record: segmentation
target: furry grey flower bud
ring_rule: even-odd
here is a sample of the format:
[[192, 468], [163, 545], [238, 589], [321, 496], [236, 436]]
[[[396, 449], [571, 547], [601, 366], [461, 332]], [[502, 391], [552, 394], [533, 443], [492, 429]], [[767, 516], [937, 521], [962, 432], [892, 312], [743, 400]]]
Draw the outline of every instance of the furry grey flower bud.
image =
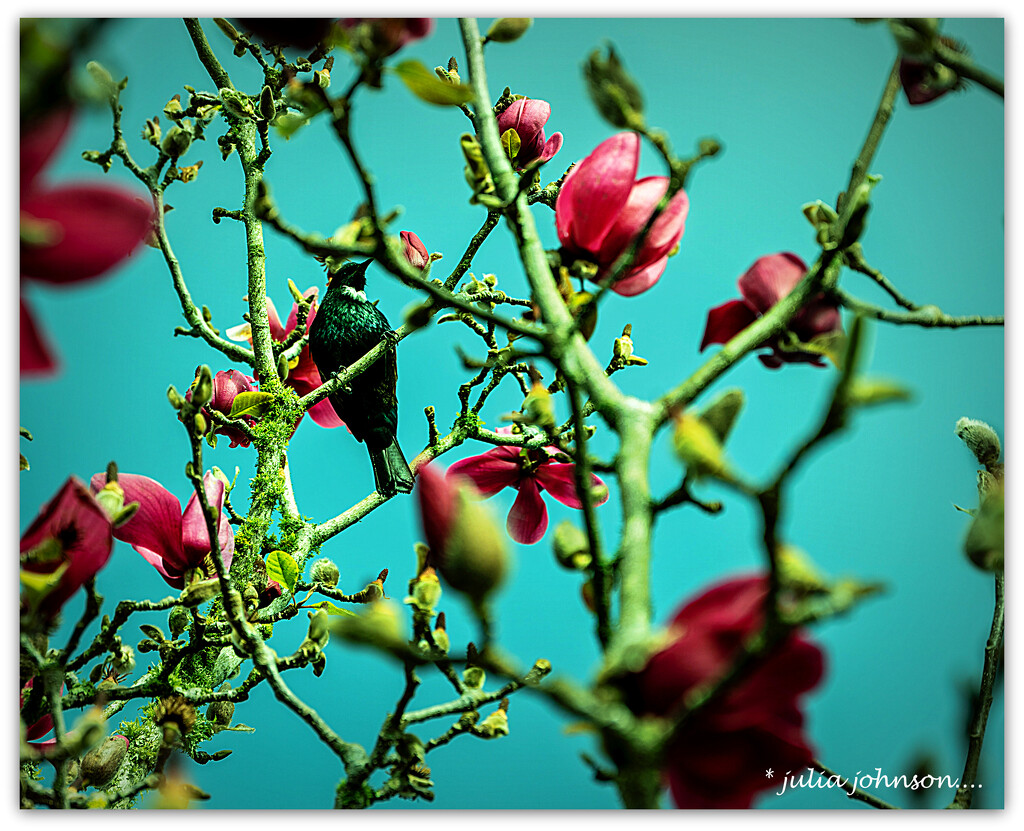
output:
[[993, 428], [984, 422], [964, 417], [958, 420], [955, 430], [957, 435], [967, 446], [975, 456], [979, 463], [987, 467], [997, 463], [1001, 452], [1001, 447], [999, 439]]

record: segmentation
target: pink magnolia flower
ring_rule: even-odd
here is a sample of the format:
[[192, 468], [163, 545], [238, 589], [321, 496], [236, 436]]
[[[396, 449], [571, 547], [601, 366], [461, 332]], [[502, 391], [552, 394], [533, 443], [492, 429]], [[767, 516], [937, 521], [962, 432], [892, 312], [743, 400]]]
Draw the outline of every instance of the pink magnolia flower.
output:
[[[235, 398], [239, 393], [256, 391], [255, 379], [235, 369], [225, 371], [218, 371], [213, 379], [213, 396], [208, 406], [224, 416], [229, 416]], [[246, 447], [250, 446], [250, 441], [237, 427], [223, 427], [219, 426], [213, 431], [217, 434], [224, 435], [230, 439], [230, 447], [241, 446]], [[255, 418], [245, 416], [244, 421], [249, 424], [255, 424]], [[185, 399], [191, 401], [192, 393], [191, 388], [186, 394]], [[200, 411], [205, 413], [206, 408]]]
[[[737, 282], [743, 299], [729, 301], [710, 310], [700, 350], [713, 343], [725, 343], [756, 320], [792, 291], [807, 272], [806, 264], [794, 253], [786, 252], [759, 258]], [[802, 343], [810, 343], [815, 337], [842, 331], [840, 312], [836, 304], [820, 294], [805, 305], [790, 322], [789, 328]], [[772, 349], [772, 353], [758, 356], [765, 366], [775, 369], [781, 367], [783, 363], [809, 363], [815, 366], [824, 366], [820, 355], [803, 351], [781, 350], [775, 340], [760, 345]]]
[[361, 25], [365, 26], [369, 41], [376, 53], [383, 58], [392, 54], [411, 42], [425, 37], [431, 33], [434, 22], [432, 18], [345, 18], [339, 20], [340, 25], [347, 29], [353, 29]]
[[400, 237], [404, 246], [404, 255], [412, 266], [422, 270], [430, 263], [430, 256], [420, 238], [414, 233], [410, 231], [400, 231]]
[[[130, 521], [112, 532], [116, 538], [128, 543], [150, 563], [154, 566], [169, 585], [179, 589], [184, 588], [188, 573], [197, 569], [207, 578], [216, 575], [211, 559], [211, 545], [204, 516], [197, 495], [193, 493], [183, 513], [177, 498], [156, 481], [146, 476], [120, 473], [117, 481], [124, 490], [126, 503], [137, 501], [140, 507]], [[207, 501], [218, 510], [218, 541], [225, 568], [229, 568], [233, 557], [234, 537], [224, 506], [225, 491], [223, 482], [207, 472], [203, 478]], [[105, 473], [92, 476], [91, 487], [98, 492], [106, 482]]]
[[[22, 283], [33, 280], [60, 286], [93, 279], [109, 271], [128, 257], [144, 239], [151, 227], [152, 207], [125, 189], [108, 185], [76, 184], [51, 187], [41, 181], [42, 170], [54, 156], [67, 132], [71, 118], [71, 109], [62, 109], [31, 125], [20, 137], [20, 211], [21, 223], [20, 268]], [[55, 371], [56, 365], [52, 350], [37, 324], [23, 296], [20, 303], [20, 369], [23, 374], [43, 374]]]
[[[52, 620], [62, 608], [63, 604], [107, 563], [112, 549], [113, 539], [110, 519], [92, 494], [79, 479], [70, 476], [55, 496], [41, 509], [39, 514], [22, 536], [20, 546], [22, 570], [43, 574], [50, 573], [67, 564], [56, 586], [39, 601], [38, 614], [46, 621]], [[99, 488], [107, 483], [104, 474]]]
[[515, 101], [497, 116], [499, 133], [503, 134], [510, 129], [514, 129], [519, 138], [520, 148], [512, 161], [517, 170], [521, 171], [530, 163], [538, 159], [545, 162], [552, 158], [562, 146], [563, 138], [561, 131], [546, 139], [544, 127], [552, 112], [549, 102], [537, 99], [522, 98]]
[[[823, 675], [824, 657], [816, 645], [792, 632], [751, 671], [718, 699], [693, 715], [667, 752], [665, 771], [675, 804], [681, 808], [749, 808], [760, 790], [777, 787], [763, 773], [769, 768], [798, 771], [814, 759], [804, 733], [799, 698], [819, 684]], [[670, 622], [676, 639], [652, 657], [637, 679], [637, 698], [633, 705], [639, 713], [666, 716], [680, 708], [689, 692], [723, 676], [748, 639], [762, 629], [768, 584], [765, 577], [755, 576], [720, 582], [682, 606]]]
[[[313, 360], [307, 343], [302, 349], [294, 365], [290, 365], [288, 377], [285, 383], [294, 389], [299, 396], [303, 396], [322, 386], [320, 375]], [[273, 301], [267, 296], [267, 308], [271, 338], [277, 342], [283, 342], [297, 325], [298, 304], [294, 302], [286, 325], [282, 326]], [[320, 427], [331, 428], [342, 426], [343, 422], [337, 415], [329, 400], [325, 398], [309, 409], [309, 415]], [[307, 334], [317, 312], [318, 307], [316, 299], [320, 287], [312, 286], [303, 293], [304, 298], [314, 298], [306, 319]], [[252, 342], [250, 324], [245, 323], [227, 330], [228, 337], [234, 340]]]
[[[602, 279], [643, 228], [667, 190], [669, 181], [666, 177], [648, 177], [634, 182], [639, 163], [640, 139], [634, 132], [622, 132], [604, 141], [586, 158], [572, 169], [563, 183], [556, 201], [556, 228], [565, 259], [574, 258], [588, 260], [598, 266], [597, 280]], [[612, 289], [620, 295], [633, 296], [647, 290], [657, 282], [666, 267], [668, 257], [682, 237], [689, 205], [685, 191], [679, 191], [657, 219], [635, 257], [631, 267]]]
[[[575, 464], [555, 462], [555, 456], [561, 452], [553, 445], [532, 451], [504, 445], [480, 455], [467, 458], [454, 463], [448, 469], [448, 477], [461, 477], [469, 479], [483, 497], [489, 497], [506, 487], [516, 488], [518, 494], [508, 515], [506, 527], [511, 537], [521, 544], [534, 544], [542, 538], [548, 525], [547, 509], [541, 495], [541, 490], [546, 490], [558, 501], [572, 508], [579, 509], [583, 507], [575, 487]], [[594, 503], [603, 504], [608, 498], [607, 488], [599, 477], [592, 475], [592, 485], [603, 489], [603, 493]], [[510, 432], [507, 427], [499, 432]]]

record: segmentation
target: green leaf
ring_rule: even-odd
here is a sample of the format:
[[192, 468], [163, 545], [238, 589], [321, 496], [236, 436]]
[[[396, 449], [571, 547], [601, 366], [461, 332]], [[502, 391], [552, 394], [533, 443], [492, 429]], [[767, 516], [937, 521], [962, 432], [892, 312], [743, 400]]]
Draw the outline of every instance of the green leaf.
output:
[[521, 147], [521, 140], [517, 132], [514, 128], [510, 128], [500, 135], [502, 147], [506, 155], [509, 159], [514, 161]]
[[288, 553], [282, 550], [275, 550], [268, 554], [266, 562], [267, 573], [269, 579], [277, 582], [287, 589], [293, 595], [299, 574], [299, 568], [296, 562]]
[[348, 616], [355, 617], [357, 613], [339, 607], [329, 601], [324, 601], [317, 604], [314, 604], [316, 608], [323, 609], [330, 616]]
[[269, 409], [274, 397], [271, 393], [260, 391], [240, 392], [233, 400], [229, 418], [237, 418], [245, 416], [261, 416]]
[[393, 68], [395, 72], [410, 91], [423, 101], [440, 106], [457, 106], [470, 102], [474, 96], [471, 87], [461, 84], [451, 84], [441, 80], [423, 64], [416, 60], [404, 60]]
[[911, 394], [906, 388], [896, 382], [882, 379], [855, 378], [850, 383], [846, 393], [847, 401], [851, 406], [871, 406], [896, 401], [906, 401], [911, 399]]

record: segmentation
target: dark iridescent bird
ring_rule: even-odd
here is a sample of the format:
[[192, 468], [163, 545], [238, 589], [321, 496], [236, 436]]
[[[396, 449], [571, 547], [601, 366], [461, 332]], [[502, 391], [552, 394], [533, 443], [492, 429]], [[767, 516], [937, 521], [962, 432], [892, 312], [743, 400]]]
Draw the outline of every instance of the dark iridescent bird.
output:
[[[340, 391], [328, 396], [334, 409], [358, 441], [366, 443], [370, 457], [377, 491], [386, 498], [398, 492], [409, 493], [413, 486], [413, 476], [396, 438], [398, 418], [396, 389], [397, 383], [397, 355], [393, 345], [380, 359], [349, 383], [349, 392]], [[346, 263], [331, 275], [329, 285], [309, 330], [310, 353], [319, 371], [322, 381], [361, 358], [391, 331], [388, 320], [364, 293], [369, 260], [360, 264]]]

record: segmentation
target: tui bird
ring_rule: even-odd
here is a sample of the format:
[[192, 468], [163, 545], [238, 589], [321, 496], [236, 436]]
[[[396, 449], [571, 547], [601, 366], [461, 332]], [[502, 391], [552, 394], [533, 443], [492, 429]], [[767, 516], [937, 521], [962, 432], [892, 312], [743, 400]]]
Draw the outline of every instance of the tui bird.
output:
[[[374, 474], [376, 489], [386, 499], [399, 492], [410, 493], [413, 486], [412, 473], [397, 441], [397, 355], [393, 345], [381, 358], [350, 382], [348, 391], [337, 391], [329, 396], [332, 406], [357, 440], [366, 443]], [[309, 329], [310, 353], [324, 383], [336, 372], [355, 362], [392, 332], [384, 314], [365, 296], [366, 270], [371, 260], [360, 264], [346, 263], [330, 276], [328, 289]]]

